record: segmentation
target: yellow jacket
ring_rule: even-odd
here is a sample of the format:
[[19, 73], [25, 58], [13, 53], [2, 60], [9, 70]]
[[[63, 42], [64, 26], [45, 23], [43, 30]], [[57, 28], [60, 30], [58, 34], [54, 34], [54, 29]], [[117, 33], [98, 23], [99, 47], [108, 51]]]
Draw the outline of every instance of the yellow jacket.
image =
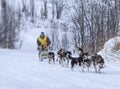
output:
[[44, 36], [43, 40], [39, 35], [38, 40], [43, 46], [43, 47], [47, 47], [47, 38], [48, 37]]

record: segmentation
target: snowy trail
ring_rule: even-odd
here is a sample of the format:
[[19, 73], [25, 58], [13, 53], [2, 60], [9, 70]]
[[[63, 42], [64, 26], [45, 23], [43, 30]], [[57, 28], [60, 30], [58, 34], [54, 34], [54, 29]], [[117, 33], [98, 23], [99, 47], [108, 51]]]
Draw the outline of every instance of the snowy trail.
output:
[[[0, 81], [0, 89], [62, 89], [60, 88], [67, 89], [79, 89], [77, 88], [84, 89], [120, 89], [120, 67], [119, 69], [120, 64], [118, 63], [107, 63], [105, 69], [103, 69], [101, 74], [96, 74], [92, 68], [90, 71], [90, 72], [85, 71], [83, 74], [81, 71], [81, 69], [76, 66], [76, 69], [73, 71], [72, 72], [69, 66], [69, 68], [63, 67], [57, 63], [55, 64], [48, 64], [47, 60], [44, 60], [44, 62], [40, 62], [38, 61], [36, 53], [27, 53], [22, 51], [14, 50], [0, 50]], [[6, 55], [7, 53], [7, 57]]]
[[[21, 50], [6, 50], [0, 49], [0, 89], [120, 89], [120, 63], [106, 63], [106, 65], [105, 69], [103, 69], [101, 74], [98, 74], [94, 73], [94, 69], [92, 67], [88, 73], [86, 69], [84, 73], [81, 72], [81, 68], [77, 66], [75, 68], [72, 72], [69, 65], [69, 68], [65, 67], [63, 67], [57, 63], [55, 64], [48, 64], [48, 60], [44, 60], [44, 62], [39, 62], [38, 60], [36, 41], [37, 37], [42, 29], [38, 29], [30, 28], [35, 30], [31, 30], [26, 33], [23, 32], [21, 36], [25, 36], [23, 38], [23, 44]], [[46, 33], [50, 32], [47, 29]]]

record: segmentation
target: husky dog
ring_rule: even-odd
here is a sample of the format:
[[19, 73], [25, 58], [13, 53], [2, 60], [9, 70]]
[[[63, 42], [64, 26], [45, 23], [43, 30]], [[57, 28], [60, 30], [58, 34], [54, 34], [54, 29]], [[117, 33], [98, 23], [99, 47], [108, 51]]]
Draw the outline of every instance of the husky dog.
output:
[[48, 54], [49, 64], [53, 61], [54, 64], [55, 62], [55, 53], [54, 52], [50, 52]]
[[85, 57], [89, 54], [88, 53], [84, 53], [82, 57], [81, 55], [78, 57], [72, 57], [69, 55], [70, 60], [71, 58], [71, 68], [73, 72], [74, 65], [77, 64], [80, 66], [82, 66], [82, 72], [84, 72], [84, 69], [86, 65], [88, 69], [89, 72], [89, 68], [91, 63], [87, 57]]
[[104, 69], [104, 62], [105, 64], [104, 60], [101, 55], [96, 54], [90, 57], [89, 58], [89, 59], [92, 63], [94, 67], [96, 73], [100, 73], [102, 71], [100, 71], [103, 67]]
[[63, 55], [63, 58], [66, 63], [66, 64], [68, 68], [69, 63], [69, 59], [70, 61], [69, 56], [70, 55], [71, 56], [72, 55], [71, 51], [64, 51], [62, 57]]
[[86, 65], [88, 72], [91, 65], [91, 61], [89, 59], [89, 54], [87, 53], [83, 53], [83, 71], [84, 73], [84, 69]]
[[66, 64], [68, 68], [69, 61], [69, 57], [67, 56], [72, 54], [71, 51], [66, 51], [62, 49], [61, 49], [57, 52], [59, 59], [59, 63], [62, 64], [63, 67], [65, 63]]

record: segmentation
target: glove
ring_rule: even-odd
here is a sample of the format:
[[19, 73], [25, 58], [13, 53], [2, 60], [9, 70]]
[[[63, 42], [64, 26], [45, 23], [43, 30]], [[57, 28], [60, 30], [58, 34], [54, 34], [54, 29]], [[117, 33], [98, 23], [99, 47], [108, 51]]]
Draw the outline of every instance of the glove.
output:
[[38, 50], [42, 50], [42, 46], [38, 46], [37, 49]]

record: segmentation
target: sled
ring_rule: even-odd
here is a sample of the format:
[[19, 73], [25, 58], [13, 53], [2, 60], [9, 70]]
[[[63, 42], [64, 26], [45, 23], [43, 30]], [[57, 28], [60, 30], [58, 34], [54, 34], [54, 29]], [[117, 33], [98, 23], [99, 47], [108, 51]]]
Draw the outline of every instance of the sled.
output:
[[47, 51], [41, 51], [40, 55], [43, 59], [47, 59], [48, 57], [49, 52]]
[[38, 54], [40, 62], [41, 61], [43, 61], [43, 59], [48, 59], [48, 53], [49, 55], [48, 46], [45, 50], [41, 50], [41, 47], [39, 50], [39, 54]]

